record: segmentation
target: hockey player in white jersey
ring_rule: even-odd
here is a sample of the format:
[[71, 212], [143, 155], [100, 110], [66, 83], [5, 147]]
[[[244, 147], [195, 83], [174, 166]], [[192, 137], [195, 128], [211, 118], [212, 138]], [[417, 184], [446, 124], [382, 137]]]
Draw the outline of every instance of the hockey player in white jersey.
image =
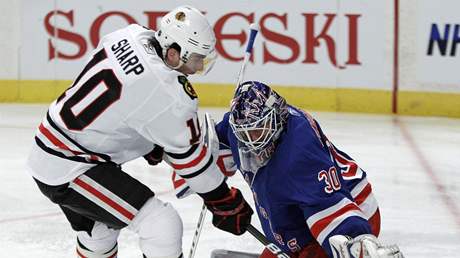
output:
[[228, 187], [216, 164], [216, 153], [208, 146], [198, 123], [197, 110], [198, 98], [187, 78], [188, 74], [207, 73], [212, 66], [215, 56], [215, 38], [212, 28], [204, 16], [196, 8], [182, 5], [164, 16], [158, 31], [153, 31], [138, 25], [132, 25], [104, 36], [86, 65], [70, 87], [56, 100], [52, 103], [35, 136], [35, 142], [27, 161], [28, 169], [42, 192], [52, 201], [60, 206], [77, 235], [77, 257], [116, 257], [118, 234], [122, 228], [127, 227], [139, 235], [141, 250], [145, 257], [182, 258], [182, 221], [173, 207], [155, 197], [153, 191], [121, 170], [121, 164], [143, 156], [152, 166], [164, 159], [174, 168], [176, 173], [186, 180], [188, 185], [204, 199], [205, 203], [214, 214], [213, 222], [218, 228], [236, 234], [244, 233], [253, 212], [237, 189]]

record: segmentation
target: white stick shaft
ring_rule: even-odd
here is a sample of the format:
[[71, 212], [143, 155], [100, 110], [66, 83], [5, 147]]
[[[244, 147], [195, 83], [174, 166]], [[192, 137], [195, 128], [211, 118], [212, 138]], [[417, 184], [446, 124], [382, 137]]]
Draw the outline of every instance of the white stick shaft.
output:
[[189, 258], [194, 258], [194, 257], [198, 243], [203, 226], [207, 209], [205, 205], [206, 204], [203, 204], [197, 225], [193, 239], [192, 244], [189, 255]]
[[249, 60], [250, 56], [251, 55], [246, 53], [244, 57], [242, 65], [238, 76], [237, 85], [238, 86], [242, 83], [244, 74], [245, 72], [246, 65]]
[[250, 57], [251, 56], [255, 40], [259, 29], [258, 25], [254, 23], [250, 25], [250, 35], [247, 44], [243, 61], [241, 68], [239, 72], [237, 82], [237, 86], [239, 86], [243, 80], [246, 66], [249, 61]]

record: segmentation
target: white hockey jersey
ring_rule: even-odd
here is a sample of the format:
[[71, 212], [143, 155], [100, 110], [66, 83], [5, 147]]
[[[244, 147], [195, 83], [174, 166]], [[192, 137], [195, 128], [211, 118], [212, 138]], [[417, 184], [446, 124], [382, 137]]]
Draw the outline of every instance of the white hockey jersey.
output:
[[93, 166], [102, 162], [111, 162], [121, 164], [142, 156], [151, 151], [155, 144], [163, 147], [167, 156], [166, 159], [179, 175], [185, 179], [192, 189], [200, 193], [211, 191], [223, 182], [223, 175], [219, 172], [211, 153], [203, 143], [197, 115], [198, 99], [191, 85], [183, 74], [167, 67], [157, 53], [152, 39], [155, 32], [138, 25], [131, 25], [123, 29], [113, 32], [102, 38], [98, 46], [93, 52], [92, 57], [68, 90], [50, 105], [47, 115], [39, 126], [32, 149], [27, 162], [28, 168], [32, 176], [46, 184], [53, 185], [63, 184], [71, 181]]

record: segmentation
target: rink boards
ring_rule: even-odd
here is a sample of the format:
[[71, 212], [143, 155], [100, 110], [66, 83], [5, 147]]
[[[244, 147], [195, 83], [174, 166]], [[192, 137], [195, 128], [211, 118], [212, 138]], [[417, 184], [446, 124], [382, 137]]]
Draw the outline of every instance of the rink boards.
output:
[[[246, 79], [259, 80], [275, 86], [293, 104], [312, 110], [408, 114], [413, 115], [434, 115], [460, 117], [460, 77], [456, 70], [460, 65], [460, 22], [453, 10], [458, 10], [460, 3], [453, 0], [447, 0], [443, 6], [437, 6], [428, 0], [390, 1], [379, 0], [364, 4], [357, 0], [344, 1], [320, 0], [304, 2], [293, 1], [288, 4], [274, 0], [260, 2], [248, 1], [219, 1], [219, 5], [211, 5], [202, 1], [195, 0], [187, 2], [203, 11], [213, 26], [218, 42], [216, 49], [220, 57], [211, 73], [205, 77], [192, 77], [191, 81], [199, 94], [202, 106], [227, 106], [230, 100], [243, 54], [249, 24], [256, 21], [261, 27], [254, 50], [253, 59], [248, 66]], [[110, 3], [103, 1], [84, 2], [73, 0], [66, 1], [52, 0], [38, 2], [26, 0], [12, 4], [0, 3], [1, 7], [8, 7], [7, 21], [0, 29], [8, 33], [10, 39], [0, 51], [4, 64], [0, 70], [0, 102], [49, 102], [62, 92], [81, 69], [101, 36], [131, 23], [138, 23], [155, 29], [162, 15], [183, 2], [179, 1], [134, 1]]]

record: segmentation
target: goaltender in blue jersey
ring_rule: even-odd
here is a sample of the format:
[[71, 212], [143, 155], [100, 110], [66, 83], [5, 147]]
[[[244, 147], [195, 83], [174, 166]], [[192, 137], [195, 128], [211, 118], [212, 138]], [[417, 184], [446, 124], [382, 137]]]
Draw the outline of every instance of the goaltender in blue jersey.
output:
[[[287, 104], [285, 100], [267, 85], [259, 82], [249, 81], [240, 85], [235, 93], [230, 112], [226, 113], [222, 121], [216, 125], [216, 130], [221, 146], [231, 151], [233, 160], [252, 190], [258, 215], [265, 235], [269, 240], [291, 256], [300, 258], [313, 257], [403, 257], [397, 246], [383, 247], [377, 238], [380, 230], [380, 215], [378, 205], [364, 171], [345, 153], [335, 147], [322, 131], [318, 122], [309, 114]], [[264, 258], [275, 257], [267, 249], [259, 256]]]

